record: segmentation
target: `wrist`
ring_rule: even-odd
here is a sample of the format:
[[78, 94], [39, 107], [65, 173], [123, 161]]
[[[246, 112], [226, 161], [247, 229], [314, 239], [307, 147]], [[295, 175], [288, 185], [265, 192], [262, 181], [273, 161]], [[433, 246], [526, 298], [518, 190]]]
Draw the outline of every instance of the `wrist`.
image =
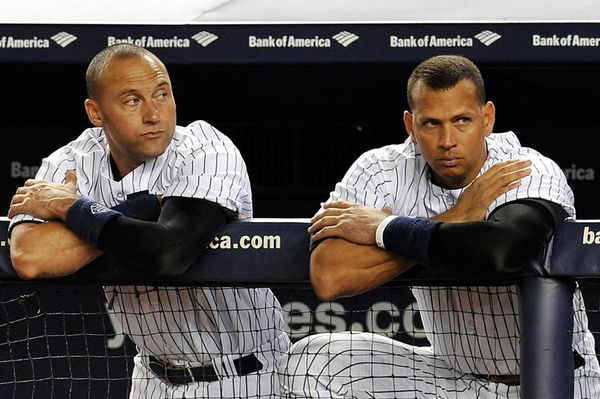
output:
[[416, 262], [422, 264], [429, 264], [429, 256], [428, 254], [430, 241], [433, 234], [443, 222], [424, 219], [405, 217], [399, 217], [391, 219], [383, 230], [383, 243], [385, 248], [390, 251], [396, 253]]
[[378, 246], [383, 249], [387, 249], [385, 247], [385, 243], [383, 237], [384, 230], [391, 221], [398, 217], [398, 216], [394, 215], [390, 215], [381, 221], [376, 230], [375, 237], [375, 241], [377, 245]]
[[69, 210], [73, 205], [79, 198], [77, 197], [69, 197], [67, 198], [62, 198], [54, 200], [51, 204], [55, 214], [56, 218], [62, 220], [63, 222], [66, 220]]
[[108, 208], [103, 205], [94, 201], [84, 198], [80, 198], [72, 204], [67, 213], [65, 220], [66, 226], [91, 245], [97, 248], [100, 234], [104, 225], [110, 220], [123, 214]]

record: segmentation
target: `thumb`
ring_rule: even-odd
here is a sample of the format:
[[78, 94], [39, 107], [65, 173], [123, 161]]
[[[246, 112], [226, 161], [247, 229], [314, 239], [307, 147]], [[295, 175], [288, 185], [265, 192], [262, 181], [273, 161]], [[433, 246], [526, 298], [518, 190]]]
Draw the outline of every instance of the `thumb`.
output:
[[65, 184], [69, 184], [75, 186], [76, 188], [77, 182], [77, 176], [75, 170], [69, 170], [66, 172], [65, 179]]

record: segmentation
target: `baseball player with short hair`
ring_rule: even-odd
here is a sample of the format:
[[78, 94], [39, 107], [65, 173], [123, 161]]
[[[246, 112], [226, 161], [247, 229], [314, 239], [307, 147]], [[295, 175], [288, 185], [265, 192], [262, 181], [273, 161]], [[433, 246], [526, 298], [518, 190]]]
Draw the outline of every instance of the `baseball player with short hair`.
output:
[[[407, 270], [416, 263], [472, 272], [517, 270], [540, 253], [559, 222], [575, 215], [572, 193], [560, 168], [551, 160], [533, 149], [522, 147], [514, 133], [492, 134], [495, 117], [494, 104], [486, 101], [482, 77], [477, 67], [464, 57], [439, 56], [424, 61], [412, 72], [407, 89], [410, 112], [405, 112], [404, 121], [409, 137], [404, 143], [367, 151], [353, 164], [312, 221], [313, 245], [311, 256], [311, 278], [317, 294], [324, 299], [359, 293], [378, 286]], [[519, 349], [518, 300], [515, 287], [466, 287], [412, 287], [431, 347], [416, 347], [370, 333], [319, 334], [307, 337], [294, 345], [280, 372], [285, 393], [291, 397], [464, 398], [519, 398]], [[580, 291], [576, 290], [573, 300], [574, 310], [573, 354], [575, 362], [575, 397], [580, 398], [600, 398], [600, 370]]]
[[[94, 127], [86, 130], [76, 139], [45, 158], [35, 180], [30, 180], [17, 190], [10, 207], [11, 260], [16, 270], [23, 279], [69, 275], [103, 254], [113, 258], [122, 265], [157, 275], [176, 275], [186, 271], [223, 225], [232, 219], [252, 217], [251, 189], [244, 161], [232, 141], [203, 120], [184, 127], [176, 126], [176, 108], [168, 72], [160, 60], [145, 49], [129, 44], [120, 44], [103, 49], [90, 63], [86, 76], [89, 97], [84, 105]], [[197, 397], [256, 398], [279, 397], [276, 363], [289, 347], [279, 303], [269, 289], [178, 287], [112, 286], [105, 288], [109, 304], [140, 352], [135, 357], [130, 398], [183, 398]]]

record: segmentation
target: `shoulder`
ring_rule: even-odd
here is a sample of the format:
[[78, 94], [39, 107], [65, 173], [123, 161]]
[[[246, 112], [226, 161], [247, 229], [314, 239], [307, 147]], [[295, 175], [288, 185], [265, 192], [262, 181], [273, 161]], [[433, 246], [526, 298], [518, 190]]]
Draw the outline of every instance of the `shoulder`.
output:
[[198, 120], [184, 127], [177, 126], [172, 140], [171, 149], [177, 153], [183, 153], [206, 152], [210, 153], [215, 152], [224, 152], [229, 153], [238, 151], [231, 139], [206, 121]]
[[488, 144], [491, 144], [496, 147], [515, 148], [521, 147], [520, 141], [514, 132], [510, 131], [505, 132], [493, 133], [487, 138]]
[[488, 157], [492, 164], [511, 159], [528, 159], [532, 161], [535, 173], [536, 167], [541, 168], [538, 173], [548, 173], [560, 175], [560, 177], [564, 177], [562, 171], [553, 160], [533, 148], [522, 146], [514, 132], [507, 132], [503, 133], [493, 133], [487, 140], [489, 155]]
[[206, 121], [197, 120], [184, 127], [177, 125], [174, 136], [174, 141], [182, 141], [190, 144], [194, 143], [197, 144], [213, 142], [219, 142], [232, 143], [230, 139], [216, 128]]
[[391, 169], [407, 162], [414, 162], [419, 156], [415, 149], [415, 147], [408, 138], [406, 141], [400, 144], [394, 144], [372, 149], [364, 153], [357, 159], [356, 163], [366, 166], [373, 164], [379, 165], [383, 169]]
[[75, 159], [84, 157], [97, 152], [105, 153], [108, 149], [105, 137], [101, 128], [87, 128], [74, 140], [54, 151], [47, 159], [51, 161], [53, 160], [58, 161], [65, 159]]
[[383, 204], [378, 202], [385, 198], [385, 204], [389, 205], [394, 203], [394, 199], [399, 187], [404, 187], [407, 181], [411, 180], [415, 175], [419, 175], [418, 169], [422, 164], [418, 161], [422, 158], [415, 150], [415, 146], [407, 139], [404, 143], [388, 145], [370, 150], [362, 154], [350, 167], [340, 182], [336, 186], [332, 199], [343, 199], [350, 202], [355, 202], [377, 207]]
[[553, 160], [534, 149], [522, 146], [514, 133], [508, 132], [499, 134], [492, 134], [488, 140], [488, 146], [489, 154], [487, 166], [510, 159], [529, 159], [532, 163], [530, 175], [521, 180], [521, 185], [516, 189], [508, 192], [496, 201], [496, 206], [512, 200], [530, 198], [541, 198], [561, 205], [571, 217], [575, 214], [573, 193], [562, 170]]

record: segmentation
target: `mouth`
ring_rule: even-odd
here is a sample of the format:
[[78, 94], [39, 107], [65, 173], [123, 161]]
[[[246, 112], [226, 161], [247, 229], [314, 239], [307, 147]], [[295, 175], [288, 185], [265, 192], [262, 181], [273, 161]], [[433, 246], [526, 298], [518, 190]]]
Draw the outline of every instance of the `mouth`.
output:
[[443, 166], [446, 167], [453, 167], [457, 166], [460, 162], [462, 158], [452, 157], [446, 157], [438, 159], [438, 163]]
[[144, 133], [143, 132], [142, 136], [148, 138], [152, 139], [153, 138], [158, 138], [162, 136], [165, 132], [163, 131], [152, 131]]

